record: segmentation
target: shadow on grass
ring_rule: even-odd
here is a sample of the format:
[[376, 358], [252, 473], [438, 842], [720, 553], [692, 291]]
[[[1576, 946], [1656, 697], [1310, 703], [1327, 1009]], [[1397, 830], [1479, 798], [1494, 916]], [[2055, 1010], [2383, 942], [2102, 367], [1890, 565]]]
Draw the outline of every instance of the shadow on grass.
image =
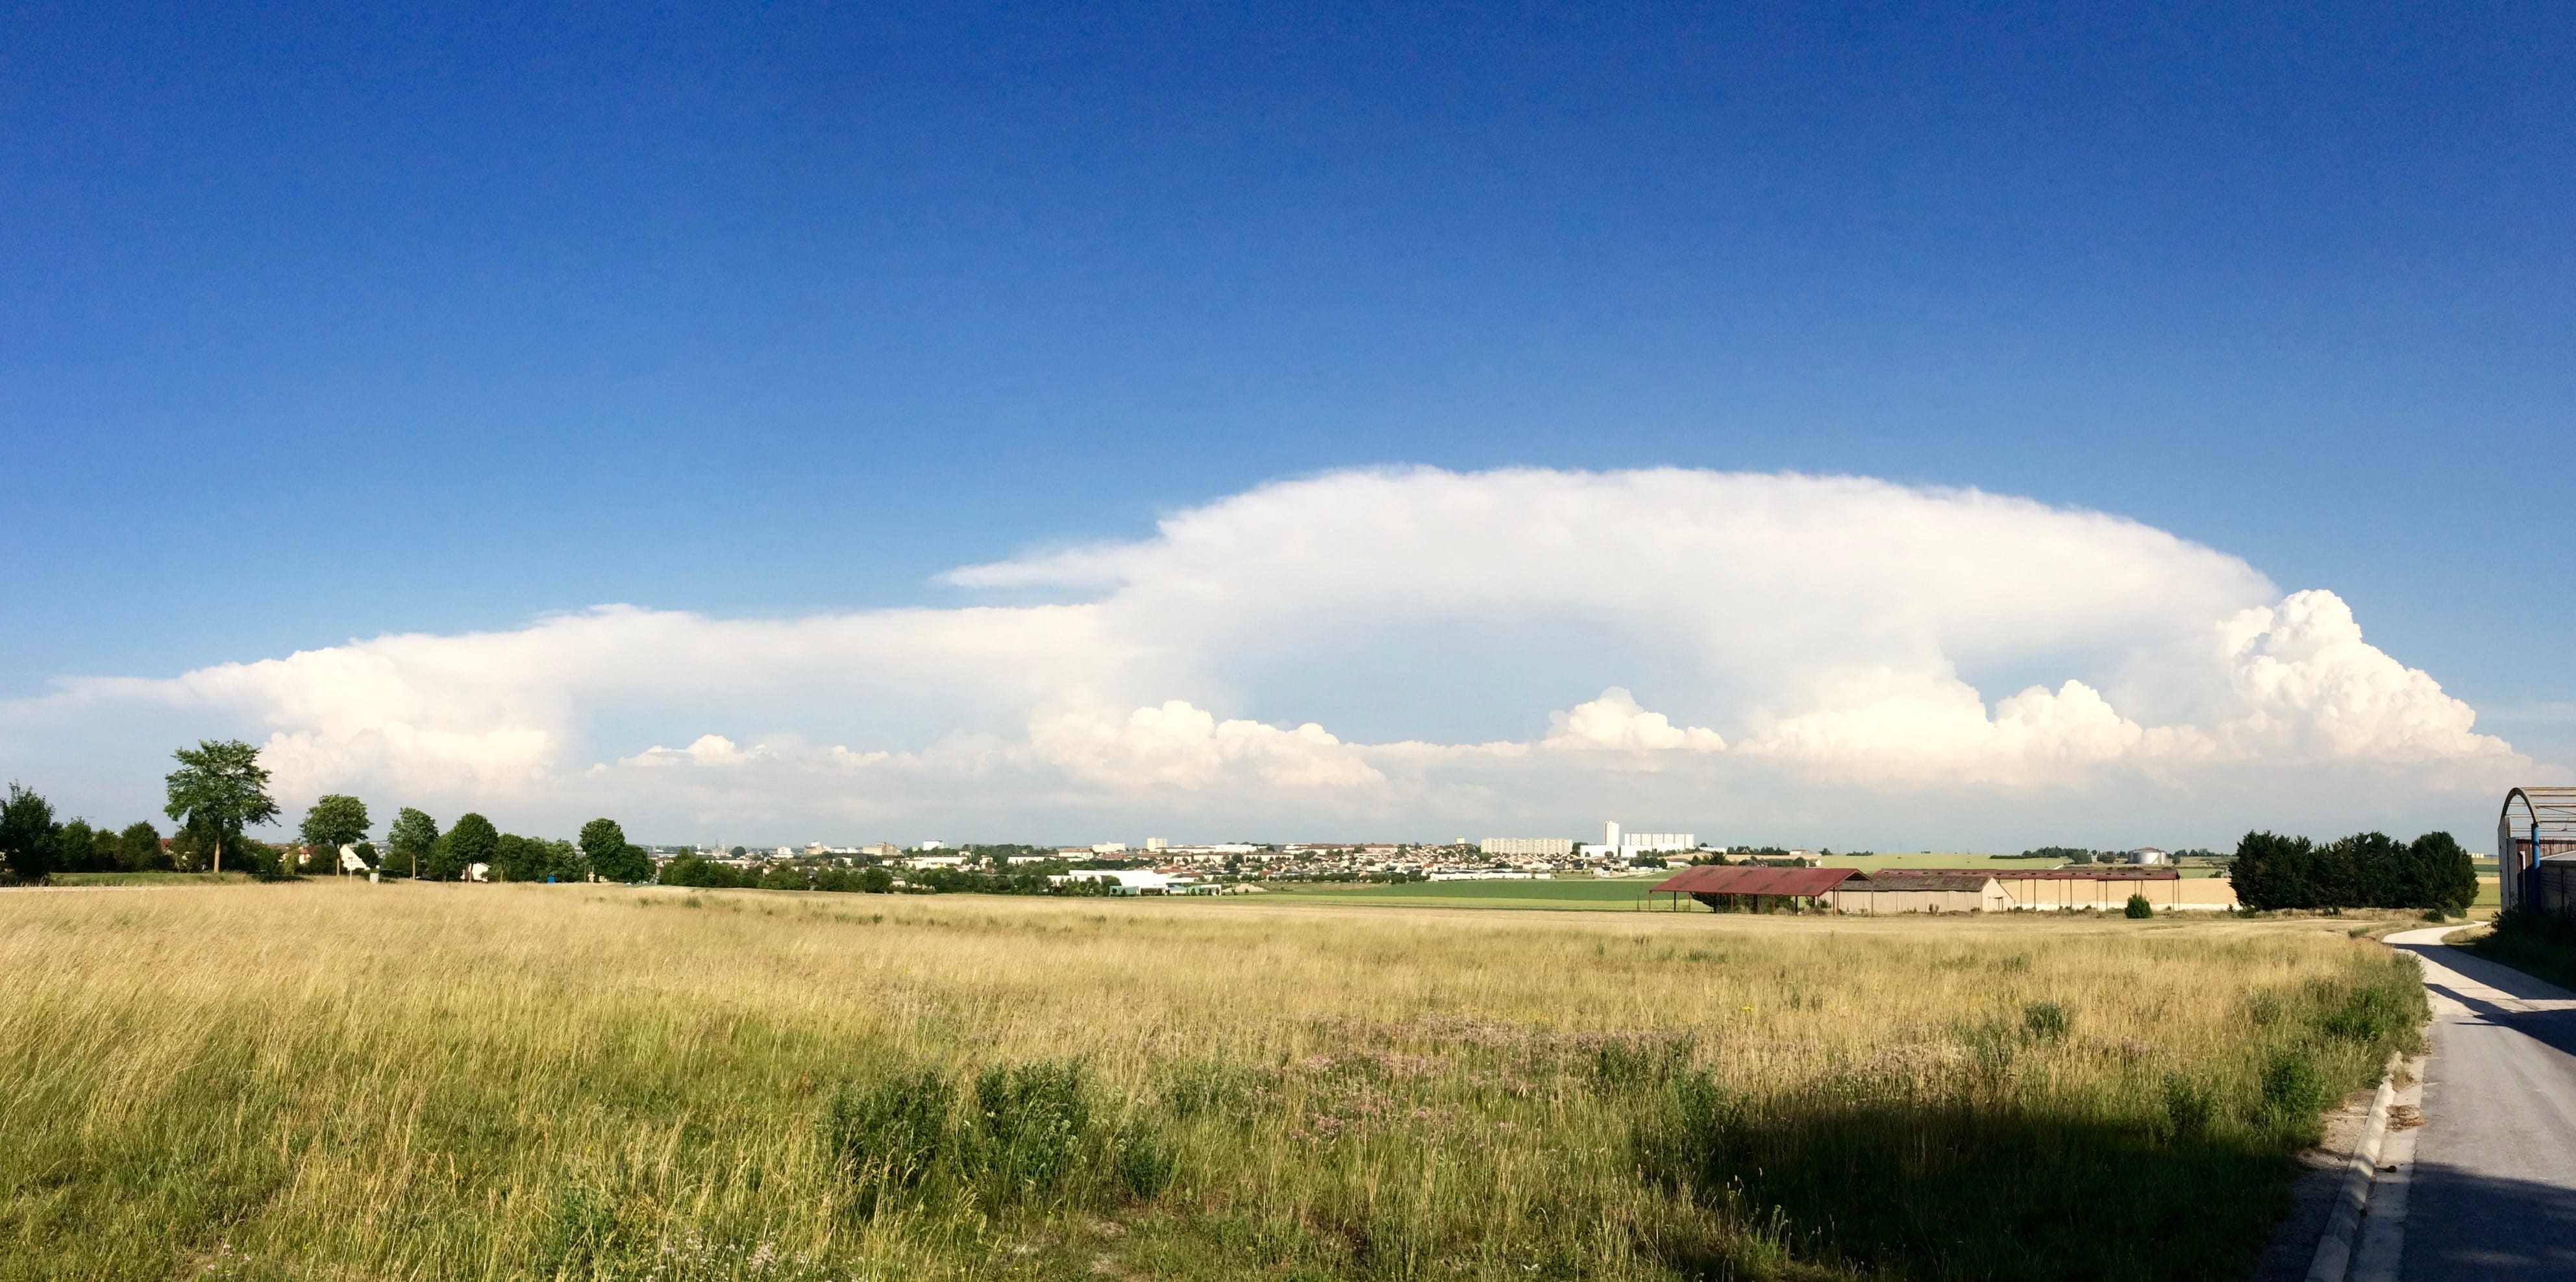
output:
[[[2511, 912], [2498, 916], [2490, 932], [2463, 945], [2469, 954], [2516, 970], [2564, 989], [2576, 989], [2576, 922]], [[2518, 996], [2541, 996], [2518, 992], [2511, 983], [2482, 975], [2471, 976]]]
[[[2291, 1137], [2269, 1128], [2220, 1126], [2196, 1133], [2051, 1115], [2009, 1105], [1840, 1102], [1788, 1109], [1721, 1102], [1706, 1108], [1681, 1107], [1637, 1132], [1642, 1169], [1772, 1237], [1797, 1258], [1901, 1278], [2240, 1278], [2249, 1271], [2271, 1223], [2286, 1209]], [[1724, 1272], [1722, 1261], [1673, 1259], [1676, 1267], [1710, 1277]]]

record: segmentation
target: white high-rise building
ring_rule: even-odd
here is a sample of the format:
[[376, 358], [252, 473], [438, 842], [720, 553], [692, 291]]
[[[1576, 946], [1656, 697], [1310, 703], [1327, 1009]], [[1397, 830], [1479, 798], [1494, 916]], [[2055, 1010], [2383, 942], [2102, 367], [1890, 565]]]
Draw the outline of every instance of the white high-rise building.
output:
[[1617, 821], [1606, 821], [1603, 847], [1624, 860], [1639, 854], [1683, 852], [1695, 849], [1697, 845], [1695, 833], [1625, 833]]
[[1509, 838], [1487, 837], [1477, 843], [1481, 853], [1488, 855], [1522, 857], [1564, 857], [1572, 854], [1575, 842], [1568, 838]]

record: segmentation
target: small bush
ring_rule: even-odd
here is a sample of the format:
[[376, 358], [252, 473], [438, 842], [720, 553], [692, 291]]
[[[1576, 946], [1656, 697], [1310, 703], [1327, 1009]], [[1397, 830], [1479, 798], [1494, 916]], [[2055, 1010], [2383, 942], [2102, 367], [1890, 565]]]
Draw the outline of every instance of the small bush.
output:
[[2072, 1030], [2073, 1013], [2060, 1004], [2052, 1001], [2036, 1001], [2026, 1004], [2023, 1010], [2023, 1022], [2025, 1035], [2034, 1042], [2056, 1043], [2064, 1041]]
[[2153, 907], [2143, 894], [2133, 892], [2128, 898], [2124, 912], [2128, 919], [2148, 919], [2155, 915]]

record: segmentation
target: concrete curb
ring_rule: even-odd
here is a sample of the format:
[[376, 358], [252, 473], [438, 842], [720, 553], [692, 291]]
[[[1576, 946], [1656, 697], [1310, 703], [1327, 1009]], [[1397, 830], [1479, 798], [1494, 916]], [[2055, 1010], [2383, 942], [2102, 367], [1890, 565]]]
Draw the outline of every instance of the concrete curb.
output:
[[[2395, 1092], [2362, 1227], [2346, 1282], [2397, 1282], [2404, 1249], [2406, 1220], [2423, 1097], [2425, 1056], [2409, 1059], [2401, 1070], [2409, 1083]], [[2397, 1113], [2412, 1109], [2412, 1122], [2400, 1126]]]
[[2348, 1159], [2346, 1169], [2326, 1231], [2321, 1238], [2306, 1277], [2308, 1282], [2345, 1282], [2352, 1261], [2356, 1240], [2368, 1202], [2387, 1128], [2388, 1111], [2395, 1092], [2395, 1073], [2401, 1057], [2393, 1051], [2384, 1067], [2382, 1080], [2374, 1097], [2364, 1129]]

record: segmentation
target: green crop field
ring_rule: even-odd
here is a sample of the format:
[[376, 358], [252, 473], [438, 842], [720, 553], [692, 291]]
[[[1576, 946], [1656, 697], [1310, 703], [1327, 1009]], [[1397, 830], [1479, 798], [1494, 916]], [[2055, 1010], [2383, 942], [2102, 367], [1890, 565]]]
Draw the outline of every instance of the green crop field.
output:
[[2365, 1084], [2423, 1017], [2413, 963], [2331, 921], [1851, 918], [1435, 911], [1439, 896], [1363, 908], [1283, 896], [1108, 900], [330, 882], [0, 892], [0, 1279], [1055, 1279], [2150, 1279], [2243, 1276], [2327, 1103]]

